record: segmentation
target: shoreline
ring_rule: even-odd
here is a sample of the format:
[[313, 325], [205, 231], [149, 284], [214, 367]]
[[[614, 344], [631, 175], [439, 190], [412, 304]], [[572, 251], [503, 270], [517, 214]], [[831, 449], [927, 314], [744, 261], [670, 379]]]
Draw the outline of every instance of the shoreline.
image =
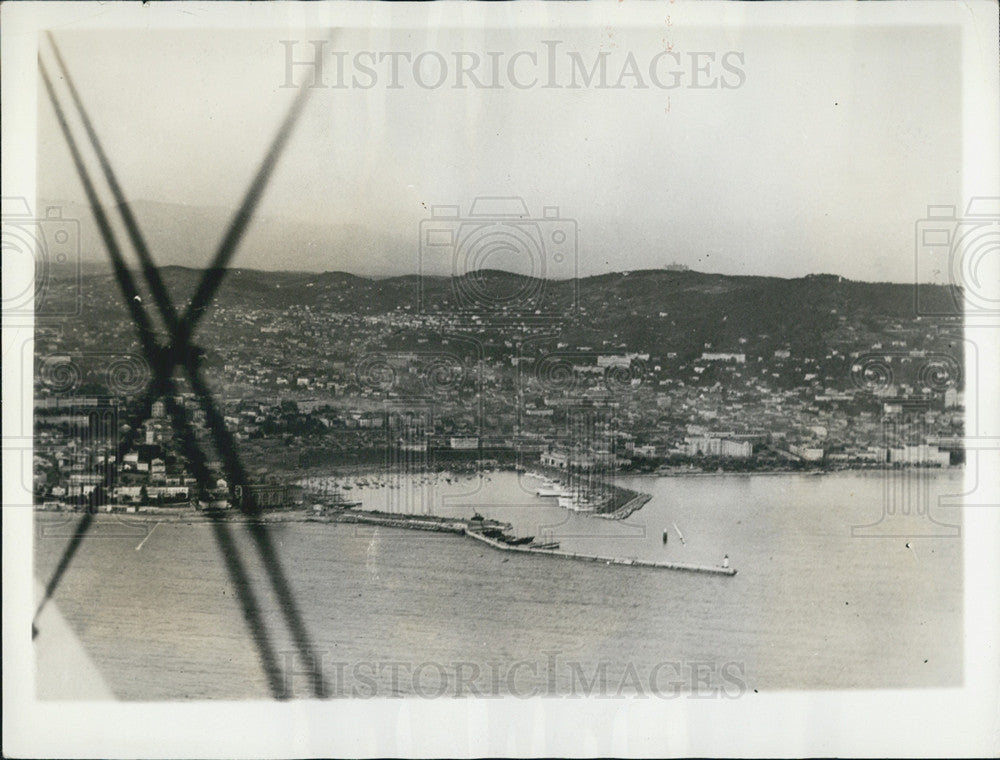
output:
[[[841, 473], [898, 473], [916, 471], [946, 472], [964, 470], [964, 462], [945, 466], [913, 465], [901, 465], [893, 467], [882, 465], [789, 468], [713, 469], [681, 468], [660, 471], [616, 470], [615, 477], [627, 478], [642, 477], [668, 478], [713, 475], [756, 475], [765, 476], [788, 475], [825, 475]], [[398, 473], [376, 464], [335, 464], [331, 465], [309, 465], [286, 470], [279, 468], [274, 470], [274, 475], [293, 474], [298, 478], [322, 475], [331, 477], [338, 476], [351, 476], [368, 477], [379, 475], [387, 478]], [[502, 465], [483, 469], [471, 467], [446, 467], [421, 471], [407, 474], [427, 476], [439, 475], [447, 473], [468, 475], [472, 477], [493, 472], [524, 472], [514, 467]], [[547, 472], [550, 468], [534, 462], [532, 469]]]

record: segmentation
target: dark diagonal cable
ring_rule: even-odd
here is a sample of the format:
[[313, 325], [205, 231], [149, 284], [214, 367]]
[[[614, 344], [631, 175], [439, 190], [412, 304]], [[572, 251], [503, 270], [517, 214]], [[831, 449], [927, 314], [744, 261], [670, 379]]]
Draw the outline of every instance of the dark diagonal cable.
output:
[[280, 156], [307, 101], [311, 88], [302, 85], [292, 104], [245, 195], [244, 199], [224, 237], [211, 264], [185, 313], [184, 322], [193, 328], [197, 320], [192, 318], [197, 310], [211, 299], [225, 275], [225, 268], [229, 263], [252, 218]]
[[[133, 215], [89, 119], [51, 33], [49, 39], [106, 177], [121, 211], [127, 232], [138, 254], [155, 300], [171, 334], [172, 339], [155, 374], [157, 381], [149, 389], [139, 406], [140, 413], [150, 409], [153, 401], [164, 393], [162, 378], [171, 375], [177, 364], [184, 364], [190, 378], [195, 373], [192, 365], [194, 350], [190, 343], [195, 327], [226, 273], [225, 267], [231, 259], [251, 219], [279, 157], [306, 102], [309, 88], [301, 88], [280, 127], [213, 259], [213, 263], [203, 277], [183, 317], [180, 321]], [[235, 477], [242, 468], [230, 473], [230, 484], [245, 482], [243, 478]], [[198, 396], [203, 406], [212, 404], [210, 396]], [[217, 410], [205, 410], [208, 416], [218, 416]]]
[[105, 152], [77, 90], [71, 75], [51, 32], [47, 32], [47, 36], [62, 74], [92, 146], [121, 213], [125, 227], [142, 264], [143, 271], [155, 301], [167, 325], [168, 330], [172, 330], [171, 324], [176, 324], [178, 315], [138, 227], [136, 220], [127, 202]]
[[[111, 257], [120, 288], [139, 332], [144, 351], [151, 364], [157, 365], [159, 349], [153, 337], [148, 317], [137, 296], [135, 282], [127, 268], [105, 213], [94, 188], [53, 87], [44, 63], [39, 61], [40, 71], [60, 127], [71, 153], [75, 167], [82, 183], [99, 230]], [[285, 696], [277, 662], [270, 647], [258, 605], [251, 592], [248, 577], [226, 527], [221, 522], [213, 521], [216, 528], [216, 536], [241, 603], [244, 616], [251, 628], [273, 695], [280, 699]], [[35, 614], [36, 620], [47, 602], [52, 597], [92, 522], [89, 512], [82, 520], [57, 566], [57, 571], [46, 587], [45, 595]]]
[[[193, 327], [200, 313], [189, 309], [184, 320], [180, 321], [146, 244], [58, 48], [50, 32], [49, 40], [91, 143], [123, 217], [126, 229], [143, 266], [143, 270], [155, 301], [178, 350], [172, 361], [163, 356], [156, 376], [162, 380], [172, 374], [174, 360], [184, 365], [224, 463], [231, 486], [248, 483], [248, 478], [235, 452], [235, 443], [199, 374], [192, 355], [183, 360]], [[190, 306], [205, 303], [212, 298], [225, 272], [225, 266], [231, 258], [250, 221], [279, 157], [304, 106], [309, 89], [302, 87], [282, 124], [241, 206], [216, 255], [213, 267], [206, 273]], [[262, 524], [253, 521], [248, 528], [266, 567], [273, 588], [281, 603], [289, 629], [304, 657], [314, 650], [268, 533]], [[261, 512], [248, 500], [238, 500], [241, 510], [252, 518]], [[324, 686], [317, 672], [312, 685], [317, 696], [323, 696]]]
[[77, 525], [71, 538], [63, 552], [53, 573], [45, 587], [43, 597], [36, 610], [32, 627], [32, 639], [36, 638], [37, 632], [36, 624], [44, 607], [51, 598], [73, 560], [81, 544], [93, 521], [93, 516], [89, 508]]

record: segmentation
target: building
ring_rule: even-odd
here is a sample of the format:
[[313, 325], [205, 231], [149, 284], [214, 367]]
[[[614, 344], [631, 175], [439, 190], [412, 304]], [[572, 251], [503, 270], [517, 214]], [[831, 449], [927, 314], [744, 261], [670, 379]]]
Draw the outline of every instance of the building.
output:
[[254, 484], [247, 486], [235, 486], [235, 498], [244, 500], [244, 504], [248, 506], [265, 508], [286, 506], [290, 503], [289, 488], [284, 485], [275, 485]]
[[822, 460], [825, 452], [823, 448], [811, 447], [803, 445], [790, 445], [789, 450], [792, 454], [804, 461], [808, 461], [813, 462]]
[[103, 477], [97, 474], [79, 473], [71, 473], [68, 478], [68, 484], [67, 495], [71, 497], [85, 497], [95, 490], [103, 481]]
[[733, 361], [740, 364], [745, 364], [746, 360], [746, 356], [745, 353], [726, 352], [702, 352], [701, 359], [705, 361]]
[[748, 459], [752, 455], [753, 447], [749, 441], [735, 441], [730, 439], [705, 435], [696, 437], [686, 437], [683, 451], [689, 456], [704, 456]]
[[543, 465], [560, 469], [589, 469], [594, 467], [600, 462], [594, 456], [588, 453], [580, 452], [571, 452], [556, 450], [550, 450], [541, 452], [539, 460]]
[[139, 503], [142, 499], [142, 490], [146, 490], [146, 499], [150, 501], [162, 501], [175, 503], [188, 501], [190, 497], [190, 489], [186, 486], [165, 486], [146, 485], [142, 486], [121, 486], [115, 489], [115, 498], [122, 503]]
[[400, 439], [397, 446], [398, 450], [402, 452], [419, 453], [423, 453], [427, 451], [429, 446], [429, 442], [427, 439], [421, 440], [406, 440]]
[[928, 444], [921, 444], [917, 445], [908, 445], [890, 448], [888, 460], [892, 464], [915, 466], [946, 467], [950, 465], [950, 453]]
[[617, 367], [628, 368], [635, 359], [644, 362], [649, 361], [649, 353], [624, 353], [626, 354], [608, 355], [599, 355], [597, 358], [597, 366], [602, 368]]
[[541, 464], [559, 469], [567, 469], [569, 458], [566, 453], [554, 451], [546, 451], [541, 453], [540, 458]]

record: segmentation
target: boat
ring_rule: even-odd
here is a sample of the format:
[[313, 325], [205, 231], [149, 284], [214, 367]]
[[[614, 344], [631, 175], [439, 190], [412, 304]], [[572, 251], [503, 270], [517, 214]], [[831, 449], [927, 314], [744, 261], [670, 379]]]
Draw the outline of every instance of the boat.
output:
[[552, 550], [560, 548], [558, 542], [546, 542], [544, 543], [535, 543], [531, 545], [531, 548], [546, 550]]
[[508, 544], [514, 546], [529, 544], [534, 540], [534, 536], [529, 536], [527, 537], [513, 538], [507, 541]]
[[543, 497], [552, 497], [561, 498], [570, 497], [572, 494], [564, 489], [557, 487], [544, 487], [536, 490], [536, 495]]
[[588, 512], [596, 510], [596, 506], [592, 504], [586, 499], [569, 496], [563, 496], [558, 498], [558, 506], [578, 512]]
[[681, 543], [686, 545], [686, 541], [683, 535], [675, 522], [672, 524], [680, 539]]

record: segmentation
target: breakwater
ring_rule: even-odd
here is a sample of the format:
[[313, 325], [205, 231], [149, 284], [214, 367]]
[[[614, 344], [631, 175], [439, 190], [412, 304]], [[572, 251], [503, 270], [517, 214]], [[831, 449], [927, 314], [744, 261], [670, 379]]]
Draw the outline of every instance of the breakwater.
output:
[[[430, 515], [413, 515], [366, 511], [356, 511], [352, 509], [335, 509], [305, 517], [306, 522], [329, 522], [362, 524], [405, 529], [453, 533], [459, 535], [466, 534], [470, 526], [469, 521], [461, 518], [449, 518]], [[486, 520], [481, 523], [485, 528], [506, 532], [513, 529], [510, 524], [492, 520]]]
[[626, 518], [643, 507], [651, 498], [650, 494], [640, 493], [636, 493], [636, 495], [622, 506], [612, 512], [600, 513], [597, 516], [607, 519], [621, 520]]
[[[330, 522], [364, 524], [394, 528], [452, 533], [466, 536], [498, 550], [615, 565], [643, 567], [728, 576], [734, 576], [737, 572], [734, 568], [671, 562], [662, 562], [576, 553], [559, 550], [556, 543], [551, 549], [536, 545], [515, 544], [484, 533], [507, 534], [512, 530], [510, 524], [492, 520], [436, 517], [432, 515], [411, 515], [375, 512], [361, 512], [345, 508], [306, 517], [309, 522]], [[641, 495], [647, 501], [649, 496]]]
[[698, 573], [731, 576], [736, 575], [737, 569], [726, 567], [667, 562], [657, 562], [627, 558], [617, 558], [568, 552], [555, 549], [548, 549], [511, 545], [488, 537], [476, 531], [466, 529], [465, 535], [499, 550], [595, 562], [610, 565], [620, 565], [684, 571]]

